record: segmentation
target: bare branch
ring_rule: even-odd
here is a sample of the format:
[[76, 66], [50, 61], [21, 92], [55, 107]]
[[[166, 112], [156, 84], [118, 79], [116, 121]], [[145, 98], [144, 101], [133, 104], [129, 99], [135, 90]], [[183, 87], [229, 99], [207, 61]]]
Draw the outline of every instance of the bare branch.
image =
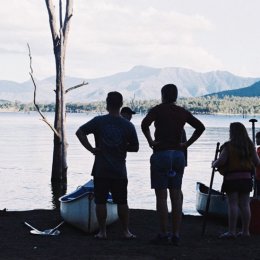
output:
[[50, 26], [53, 40], [53, 42], [56, 42], [59, 38], [59, 36], [56, 24], [55, 7], [52, 0], [45, 0], [46, 2], [46, 6], [48, 11], [49, 19]]
[[60, 0], [59, 3], [59, 16], [60, 26], [60, 30], [61, 30], [63, 25], [62, 20], [62, 0]]
[[69, 92], [70, 91], [83, 86], [86, 85], [88, 85], [88, 82], [83, 81], [83, 83], [77, 85], [69, 88], [65, 91], [65, 94]]
[[27, 45], [29, 52], [30, 65], [30, 69], [32, 75], [33, 74], [32, 61], [32, 59], [30, 47], [29, 43], [27, 43]]
[[[63, 32], [64, 40], [63, 38], [63, 43], [66, 44], [69, 30], [70, 24], [71, 19], [73, 15], [73, 0], [67, 0], [66, 3], [66, 11], [64, 21]], [[66, 46], [64, 46], [65, 48], [66, 50]]]
[[34, 87], [34, 97], [33, 101], [34, 105], [36, 108], [38, 112], [41, 116], [43, 121], [47, 124], [58, 137], [60, 137], [59, 133], [56, 130], [48, 121], [47, 119], [42, 113], [39, 107], [36, 102], [36, 92], [37, 88], [33, 75], [32, 62], [32, 58], [31, 53], [30, 46], [27, 42], [28, 49], [29, 51], [30, 65], [30, 69], [31, 71], [29, 73], [33, 83]]

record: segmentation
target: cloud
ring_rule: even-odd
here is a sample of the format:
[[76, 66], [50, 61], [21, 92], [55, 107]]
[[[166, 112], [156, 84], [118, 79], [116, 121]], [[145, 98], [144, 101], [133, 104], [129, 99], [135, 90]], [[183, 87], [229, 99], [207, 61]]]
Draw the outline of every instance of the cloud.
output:
[[[145, 65], [157, 67], [185, 67], [203, 71], [224, 68], [224, 64], [240, 70], [231, 63], [225, 62], [230, 52], [225, 45], [221, 33], [225, 28], [220, 27], [219, 16], [210, 16], [212, 9], [206, 1], [200, 1], [196, 4], [191, 5], [185, 0], [181, 8], [175, 8], [177, 2], [162, 0], [133, 0], [129, 1], [115, 0], [76, 0], [74, 4], [74, 14], [72, 18], [67, 47], [66, 74], [85, 78], [98, 77], [130, 69], [136, 65]], [[26, 0], [7, 0], [0, 10], [1, 19], [0, 28], [0, 53], [5, 53], [4, 57], [10, 59], [16, 56], [19, 60], [18, 65], [28, 59], [27, 41], [30, 45], [33, 57], [33, 62], [39, 78], [47, 77], [54, 74], [53, 63], [53, 49], [48, 17], [45, 1]], [[25, 74], [23, 81], [28, 76], [27, 63], [19, 71], [19, 75]], [[250, 70], [250, 65], [244, 64], [244, 71]], [[6, 70], [12, 71], [11, 65]], [[57, 6], [59, 1], [54, 1]], [[231, 47], [233, 42], [229, 41]], [[222, 44], [220, 49], [218, 43]], [[10, 71], [10, 75], [15, 76]], [[237, 20], [232, 22], [236, 24]]]
[[[79, 6], [80, 12], [73, 22], [70, 41], [71, 47], [74, 51], [70, 52], [72, 57], [78, 58], [86, 57], [86, 62], [81, 61], [80, 64], [85, 67], [87, 71], [90, 66], [99, 66], [99, 70], [106, 74], [131, 67], [140, 64], [154, 66], [169, 66], [170, 64], [178, 66], [175, 61], [184, 59], [186, 62], [180, 62], [184, 65], [192, 67], [191, 62], [187, 62], [191, 53], [196, 53], [197, 59], [204, 59], [210, 58], [210, 60], [205, 60], [205, 64], [210, 64], [214, 63], [214, 57], [211, 55], [205, 55], [206, 50], [202, 51], [200, 46], [200, 52], [193, 39], [197, 33], [206, 32], [210, 32], [215, 27], [206, 18], [200, 15], [188, 15], [170, 10], [163, 10], [150, 6], [140, 9], [136, 4], [130, 4], [122, 6], [122, 4], [109, 4], [105, 1], [99, 1], [97, 5], [90, 1], [90, 7], [86, 11]], [[202, 57], [198, 57], [201, 52]], [[98, 65], [96, 61], [100, 61]], [[215, 64], [219, 64], [219, 60]]]

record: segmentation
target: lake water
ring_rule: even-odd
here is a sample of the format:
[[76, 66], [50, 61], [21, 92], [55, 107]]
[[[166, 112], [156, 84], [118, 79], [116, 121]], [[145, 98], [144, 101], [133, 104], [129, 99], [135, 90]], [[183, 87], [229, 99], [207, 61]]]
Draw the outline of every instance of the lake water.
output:
[[[0, 113], [0, 209], [6, 208], [12, 210], [52, 209], [59, 194], [55, 193], [50, 182], [51, 176], [53, 133], [45, 123], [41, 121], [38, 113]], [[222, 143], [228, 139], [229, 133], [228, 129], [230, 122], [238, 121], [243, 123], [247, 127], [250, 138], [252, 135], [252, 126], [249, 120], [252, 117], [211, 115], [198, 115], [198, 118], [205, 124], [206, 129], [200, 139], [189, 148], [188, 155], [188, 166], [185, 170], [183, 182], [184, 202], [183, 211], [188, 214], [197, 214], [195, 207], [196, 187], [196, 182], [199, 181], [209, 185], [211, 174], [211, 162], [214, 158], [217, 141]], [[129, 183], [128, 190], [129, 204], [130, 208], [145, 209], [155, 209], [155, 198], [154, 191], [150, 189], [149, 168], [149, 159], [152, 152], [141, 132], [140, 125], [143, 116], [139, 115], [135, 115], [132, 120], [137, 129], [140, 145], [140, 149], [138, 153], [128, 153], [127, 159], [127, 163]], [[67, 136], [69, 145], [68, 152], [68, 173], [67, 194], [90, 179], [92, 166], [94, 160], [93, 155], [83, 148], [76, 137], [75, 133], [78, 127], [93, 117], [93, 115], [81, 114], [67, 114]], [[216, 172], [213, 186], [216, 190], [221, 188], [222, 177]], [[194, 130], [188, 126], [185, 126], [188, 138]], [[53, 114], [47, 114], [49, 121], [53, 123]], [[260, 130], [257, 122], [256, 124], [256, 131]], [[260, 117], [255, 117], [260, 123]]]

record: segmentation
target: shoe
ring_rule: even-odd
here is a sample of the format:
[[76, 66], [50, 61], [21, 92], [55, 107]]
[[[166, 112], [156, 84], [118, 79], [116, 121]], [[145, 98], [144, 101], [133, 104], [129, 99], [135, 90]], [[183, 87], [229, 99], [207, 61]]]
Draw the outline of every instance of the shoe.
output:
[[150, 240], [150, 244], [157, 245], [169, 245], [171, 244], [171, 240], [168, 235], [164, 235], [158, 234], [154, 239]]
[[174, 235], [171, 236], [171, 241], [172, 245], [177, 246], [181, 245], [180, 244], [180, 238], [178, 236]]
[[229, 232], [226, 232], [222, 234], [217, 238], [222, 239], [234, 239], [237, 237], [235, 235]]

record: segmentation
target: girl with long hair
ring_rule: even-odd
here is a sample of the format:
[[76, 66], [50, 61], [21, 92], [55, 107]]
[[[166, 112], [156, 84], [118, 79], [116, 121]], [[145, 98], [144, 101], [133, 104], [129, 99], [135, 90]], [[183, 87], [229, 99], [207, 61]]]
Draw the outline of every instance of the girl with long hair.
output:
[[[228, 231], [220, 235], [219, 238], [234, 238], [238, 236], [250, 237], [249, 226], [251, 217], [250, 204], [250, 193], [253, 187], [252, 175], [255, 166], [260, 165], [260, 161], [258, 157], [253, 143], [250, 139], [244, 125], [239, 122], [230, 123], [230, 137], [228, 141], [222, 145], [220, 155], [218, 159], [212, 163], [212, 166], [218, 168], [220, 172], [224, 175], [222, 187], [222, 191], [226, 193], [228, 205], [228, 222], [229, 224]], [[240, 211], [240, 215], [242, 224], [242, 230], [237, 233], [237, 220]]]

